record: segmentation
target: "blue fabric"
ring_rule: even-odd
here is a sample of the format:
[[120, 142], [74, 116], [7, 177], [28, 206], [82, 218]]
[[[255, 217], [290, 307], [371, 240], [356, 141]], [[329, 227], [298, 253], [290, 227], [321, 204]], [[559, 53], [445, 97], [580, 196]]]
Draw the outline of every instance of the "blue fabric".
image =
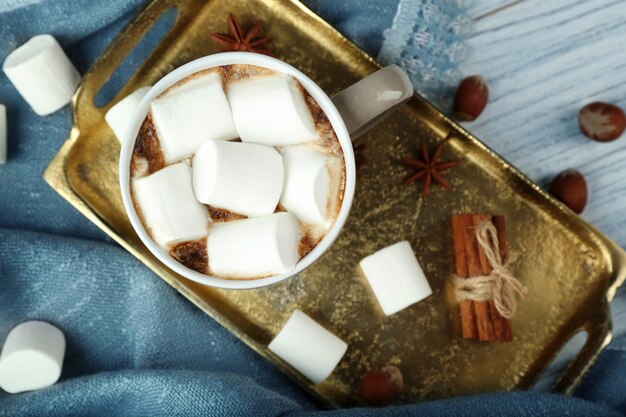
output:
[[400, 0], [391, 26], [383, 32], [384, 40], [378, 55], [378, 60], [385, 64], [397, 63], [406, 70], [413, 84], [421, 95], [447, 112], [451, 107], [455, 90], [462, 76], [458, 66], [466, 58], [467, 50], [465, 39], [471, 27], [471, 20], [466, 12], [466, 7], [456, 0]]
[[[375, 413], [368, 409], [356, 409], [330, 412], [322, 411], [316, 402], [273, 367], [188, 302], [74, 210], [44, 182], [40, 175], [66, 138], [71, 125], [69, 106], [47, 117], [36, 116], [1, 73], [0, 78], [0, 101], [7, 106], [9, 126], [9, 160], [0, 170], [0, 343], [12, 326], [29, 319], [47, 320], [62, 329], [67, 338], [67, 353], [61, 381], [48, 389], [15, 395], [0, 391], [0, 416], [100, 416], [105, 415], [266, 416], [368, 416]], [[110, 0], [104, 3], [75, 0], [3, 0], [0, 5], [0, 62], [16, 47], [38, 33], [51, 33], [59, 40], [79, 70], [83, 73], [118, 31], [125, 25], [140, 2], [136, 0]], [[376, 415], [480, 416], [487, 415], [519, 416], [524, 415], [616, 416], [626, 414], [626, 353], [613, 344], [591, 371], [573, 398], [541, 393], [502, 393], [376, 410]], [[390, 37], [382, 34], [395, 20], [397, 1], [360, 0], [308, 0], [307, 4], [374, 56]]]
[[[0, 166], [0, 188], [5, 192], [0, 199], [0, 226], [21, 229], [34, 230], [100, 240], [107, 239], [101, 231], [80, 215], [45, 183], [40, 175], [68, 136], [71, 126], [71, 111], [69, 105], [46, 117], [37, 116], [24, 101], [2, 72], [0, 76], [0, 102], [7, 107], [8, 143], [8, 163]], [[84, 7], [90, 2], [60, 1], [47, 1], [40, 3], [27, 0], [13, 0], [6, 4], [0, 3], [0, 62], [4, 60], [9, 53], [35, 35], [48, 32], [58, 39], [79, 71], [83, 74], [122, 27], [127, 23], [139, 1], [109, 0], [106, 7]], [[35, 3], [30, 6], [12, 9], [8, 6], [21, 4]]]

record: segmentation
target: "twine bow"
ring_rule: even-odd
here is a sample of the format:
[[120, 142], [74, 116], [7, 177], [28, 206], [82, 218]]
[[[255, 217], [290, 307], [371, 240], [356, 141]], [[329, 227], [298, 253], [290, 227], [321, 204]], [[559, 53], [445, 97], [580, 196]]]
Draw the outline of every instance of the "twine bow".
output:
[[481, 301], [493, 300], [496, 308], [501, 316], [508, 319], [512, 318], [515, 313], [517, 305], [516, 300], [516, 294], [523, 298], [527, 298], [527, 289], [518, 279], [514, 277], [509, 269], [509, 265], [514, 262], [516, 257], [510, 255], [506, 262], [502, 261], [496, 227], [490, 222], [481, 222], [476, 229], [477, 240], [484, 253], [492, 269], [489, 275], [466, 278], [455, 277], [454, 281], [456, 297], [458, 301], [468, 300]]

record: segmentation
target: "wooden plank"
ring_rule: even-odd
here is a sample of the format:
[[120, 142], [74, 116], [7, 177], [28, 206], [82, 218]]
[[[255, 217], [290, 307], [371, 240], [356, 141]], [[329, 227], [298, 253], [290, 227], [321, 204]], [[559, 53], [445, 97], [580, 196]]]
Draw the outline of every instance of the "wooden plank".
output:
[[525, 0], [483, 0], [481, 1], [477, 1], [472, 3], [468, 8], [469, 15], [476, 20], [479, 20], [496, 14], [510, 7], [512, 7]]

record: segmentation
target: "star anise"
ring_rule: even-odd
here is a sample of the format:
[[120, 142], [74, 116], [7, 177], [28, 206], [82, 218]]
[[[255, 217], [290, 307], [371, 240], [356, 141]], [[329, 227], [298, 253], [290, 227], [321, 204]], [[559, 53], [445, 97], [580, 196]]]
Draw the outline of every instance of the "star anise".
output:
[[216, 43], [221, 46], [223, 51], [238, 51], [253, 52], [272, 56], [270, 52], [265, 46], [272, 40], [268, 36], [258, 37], [265, 23], [261, 20], [257, 20], [245, 34], [235, 16], [231, 13], [228, 18], [229, 34], [216, 33], [209, 36]]
[[442, 172], [458, 165], [459, 161], [440, 161], [445, 142], [441, 142], [437, 147], [433, 155], [430, 156], [424, 143], [421, 143], [420, 149], [422, 156], [422, 160], [409, 157], [402, 157], [401, 160], [417, 171], [403, 182], [406, 184], [411, 184], [419, 179], [423, 179], [423, 187], [422, 194], [425, 199], [428, 196], [432, 182], [434, 181], [446, 189], [450, 188], [447, 180], [443, 177]]

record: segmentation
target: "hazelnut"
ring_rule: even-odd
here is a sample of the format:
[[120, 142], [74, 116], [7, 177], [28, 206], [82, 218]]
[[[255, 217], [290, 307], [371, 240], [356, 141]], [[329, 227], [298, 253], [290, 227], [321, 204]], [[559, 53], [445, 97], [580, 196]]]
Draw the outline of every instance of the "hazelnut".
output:
[[482, 113], [486, 106], [489, 95], [488, 89], [484, 79], [480, 76], [473, 75], [465, 78], [458, 86], [454, 102], [454, 113], [458, 120], [463, 121], [473, 121]]
[[581, 131], [586, 136], [594, 140], [602, 142], [612, 141], [620, 137], [626, 128], [626, 116], [623, 110], [615, 105], [601, 102], [595, 102], [587, 105], [580, 110], [578, 118]]
[[402, 374], [399, 368], [393, 365], [385, 364], [371, 370], [362, 380], [358, 390], [360, 396], [370, 405], [384, 405], [393, 402], [398, 396], [403, 387], [403, 379]]
[[549, 189], [550, 193], [573, 211], [578, 214], [582, 213], [585, 207], [587, 200], [587, 186], [584, 176], [578, 171], [574, 169], [568, 169], [560, 173], [553, 179]]

